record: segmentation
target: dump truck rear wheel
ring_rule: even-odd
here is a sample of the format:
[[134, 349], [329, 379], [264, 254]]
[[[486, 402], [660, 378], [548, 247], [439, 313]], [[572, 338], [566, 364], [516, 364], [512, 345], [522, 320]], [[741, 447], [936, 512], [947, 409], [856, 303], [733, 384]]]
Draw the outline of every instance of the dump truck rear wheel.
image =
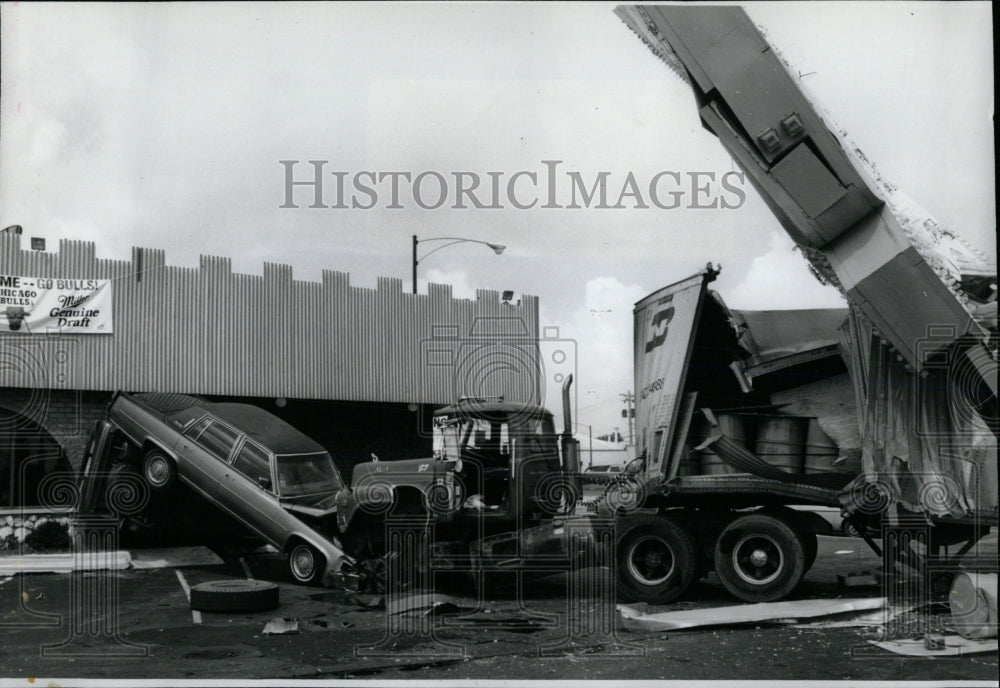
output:
[[644, 516], [627, 520], [616, 547], [616, 562], [619, 595], [627, 600], [666, 604], [684, 594], [695, 580], [697, 550], [694, 540], [685, 528], [672, 520], [661, 516]]
[[748, 602], [770, 602], [782, 599], [796, 587], [803, 577], [806, 567], [806, 553], [802, 541], [794, 529], [782, 520], [773, 516], [761, 514], [750, 514], [736, 519], [726, 527], [717, 540], [715, 548], [715, 571], [720, 580], [729, 592], [739, 599]]

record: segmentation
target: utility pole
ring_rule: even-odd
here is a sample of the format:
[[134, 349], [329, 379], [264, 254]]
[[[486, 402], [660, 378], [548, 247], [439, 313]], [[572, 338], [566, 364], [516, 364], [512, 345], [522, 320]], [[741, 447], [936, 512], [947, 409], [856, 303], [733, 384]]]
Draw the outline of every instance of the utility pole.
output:
[[626, 408], [622, 410], [622, 416], [628, 420], [628, 445], [634, 446], [634, 424], [635, 406], [634, 408], [635, 397], [630, 389], [628, 392], [619, 394]]

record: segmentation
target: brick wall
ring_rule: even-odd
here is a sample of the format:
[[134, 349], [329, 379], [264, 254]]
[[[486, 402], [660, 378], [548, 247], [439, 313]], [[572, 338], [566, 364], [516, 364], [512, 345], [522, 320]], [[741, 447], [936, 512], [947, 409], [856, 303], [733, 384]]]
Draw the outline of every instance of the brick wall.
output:
[[[80, 469], [85, 449], [95, 422], [103, 415], [111, 394], [106, 392], [14, 388], [0, 388], [0, 408], [27, 418], [43, 427], [63, 448], [74, 470]], [[16, 427], [0, 427], [0, 439], [18, 431]]]

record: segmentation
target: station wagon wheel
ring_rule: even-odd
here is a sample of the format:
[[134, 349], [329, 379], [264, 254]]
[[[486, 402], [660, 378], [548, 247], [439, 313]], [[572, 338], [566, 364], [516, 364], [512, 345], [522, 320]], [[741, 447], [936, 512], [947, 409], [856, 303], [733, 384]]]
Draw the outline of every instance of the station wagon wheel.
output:
[[321, 580], [324, 572], [325, 564], [324, 558], [315, 547], [304, 542], [298, 541], [289, 552], [289, 570], [295, 581], [308, 585], [317, 585]]
[[147, 453], [143, 460], [142, 471], [145, 480], [151, 489], [155, 491], [165, 491], [172, 487], [176, 481], [177, 475], [176, 465], [172, 458], [159, 449], [154, 449]]

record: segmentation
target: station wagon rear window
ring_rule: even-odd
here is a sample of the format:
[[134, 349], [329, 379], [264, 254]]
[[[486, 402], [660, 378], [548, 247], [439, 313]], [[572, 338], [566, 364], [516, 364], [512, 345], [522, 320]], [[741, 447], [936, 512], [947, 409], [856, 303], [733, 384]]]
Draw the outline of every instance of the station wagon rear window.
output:
[[237, 433], [229, 428], [207, 417], [193, 427], [189, 434], [196, 442], [221, 459], [227, 459], [235, 444], [238, 437]]

